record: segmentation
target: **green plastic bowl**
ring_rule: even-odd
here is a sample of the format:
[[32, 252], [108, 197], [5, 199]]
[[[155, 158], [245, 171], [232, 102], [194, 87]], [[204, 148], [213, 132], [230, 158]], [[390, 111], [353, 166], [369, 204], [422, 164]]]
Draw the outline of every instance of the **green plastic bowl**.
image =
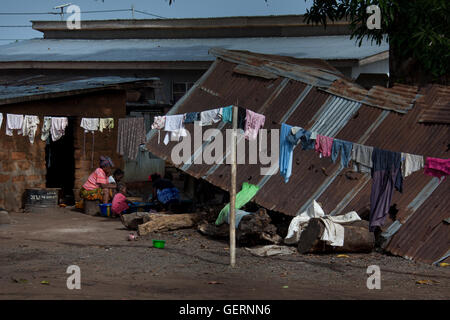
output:
[[165, 240], [154, 240], [153, 238], [152, 242], [153, 240], [153, 247], [158, 248], [159, 248], [163, 249], [165, 245]]

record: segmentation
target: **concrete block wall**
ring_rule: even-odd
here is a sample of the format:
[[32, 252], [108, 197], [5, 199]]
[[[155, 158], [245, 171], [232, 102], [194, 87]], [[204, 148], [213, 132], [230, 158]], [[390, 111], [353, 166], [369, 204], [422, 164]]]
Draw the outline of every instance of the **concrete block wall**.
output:
[[[93, 170], [98, 167], [99, 157], [103, 155], [111, 157], [116, 167], [123, 169], [124, 163], [121, 156], [116, 153], [118, 119], [126, 117], [126, 93], [122, 90], [111, 90], [56, 99], [51, 99], [0, 106], [0, 111], [6, 119], [6, 113], [38, 115], [41, 122], [36, 134], [34, 145], [30, 144], [28, 137], [18, 136], [15, 131], [13, 137], [5, 136], [5, 119], [0, 129], [0, 206], [10, 211], [17, 211], [23, 207], [23, 197], [26, 188], [45, 188], [46, 182], [45, 142], [40, 139], [41, 126], [44, 116], [66, 116], [75, 117], [74, 139], [75, 175], [74, 188], [80, 188]], [[84, 131], [79, 125], [82, 117], [113, 117], [115, 121], [115, 128], [110, 131], [96, 132], [95, 137], [93, 169], [91, 167], [92, 133], [86, 134], [86, 160], [83, 153]]]

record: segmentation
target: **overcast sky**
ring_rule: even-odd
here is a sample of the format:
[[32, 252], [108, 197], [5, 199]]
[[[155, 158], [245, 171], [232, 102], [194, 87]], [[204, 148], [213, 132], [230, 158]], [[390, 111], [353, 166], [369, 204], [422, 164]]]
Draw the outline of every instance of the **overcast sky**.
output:
[[[20, 39], [40, 38], [42, 34], [29, 27], [5, 27], [13, 25], [29, 26], [31, 20], [59, 20], [61, 16], [48, 14], [5, 15], [1, 13], [31, 13], [60, 12], [52, 8], [59, 5], [69, 3], [79, 5], [82, 11], [130, 9], [133, 4], [136, 9], [160, 16], [170, 18], [205, 17], [244, 16], [303, 14], [312, 1], [298, 0], [256, 0], [176, 0], [170, 7], [168, 0], [0, 0], [0, 44], [5, 44]], [[130, 19], [132, 16], [130, 12], [90, 13], [82, 14], [81, 18], [85, 20], [118, 19]], [[146, 19], [155, 17], [135, 12], [135, 19]]]

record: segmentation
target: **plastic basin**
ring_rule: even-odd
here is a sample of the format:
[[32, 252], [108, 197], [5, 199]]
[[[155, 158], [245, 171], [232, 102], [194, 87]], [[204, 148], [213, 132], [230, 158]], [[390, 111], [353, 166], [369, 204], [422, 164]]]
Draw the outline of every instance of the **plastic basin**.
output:
[[152, 242], [153, 240], [153, 247], [163, 249], [165, 245], [165, 240], [157, 240], [153, 239]]
[[111, 206], [113, 205], [109, 204], [99, 204], [100, 210], [100, 215], [104, 217], [111, 217], [112, 215]]

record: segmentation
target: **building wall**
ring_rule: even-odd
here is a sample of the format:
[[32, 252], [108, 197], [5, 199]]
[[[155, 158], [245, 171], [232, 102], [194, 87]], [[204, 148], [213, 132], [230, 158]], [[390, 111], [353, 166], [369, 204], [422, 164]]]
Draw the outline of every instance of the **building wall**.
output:
[[[74, 136], [75, 178], [74, 188], [80, 188], [90, 174], [98, 165], [99, 155], [105, 155], [111, 157], [116, 167], [124, 168], [122, 158], [116, 152], [118, 119], [126, 116], [126, 95], [125, 91], [105, 91], [101, 92], [62, 98], [0, 106], [0, 112], [4, 114], [4, 119], [0, 134], [0, 206], [12, 211], [16, 211], [23, 207], [23, 196], [26, 188], [44, 188], [46, 184], [45, 142], [40, 139], [41, 129], [44, 116], [66, 116], [75, 118]], [[5, 134], [6, 113], [38, 115], [41, 122], [37, 131], [34, 144], [30, 144], [28, 137], [20, 136], [14, 130], [14, 136], [10, 137]], [[79, 126], [82, 117], [113, 117], [115, 121], [115, 128], [109, 132], [95, 132], [94, 159], [94, 168], [91, 168], [92, 134], [86, 134], [86, 160], [83, 153], [84, 130]]]

